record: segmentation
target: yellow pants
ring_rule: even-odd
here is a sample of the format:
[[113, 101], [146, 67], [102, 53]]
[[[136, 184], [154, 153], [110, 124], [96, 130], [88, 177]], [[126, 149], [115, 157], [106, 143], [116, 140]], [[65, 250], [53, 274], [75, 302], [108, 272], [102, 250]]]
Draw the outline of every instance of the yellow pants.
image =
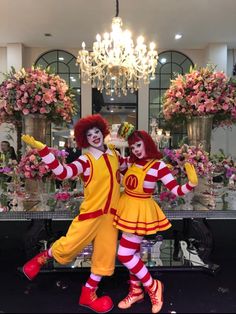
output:
[[105, 214], [96, 218], [86, 219], [88, 220], [79, 221], [77, 217], [73, 220], [66, 235], [57, 240], [52, 246], [52, 254], [54, 259], [61, 264], [66, 264], [74, 260], [75, 258], [88, 244], [93, 243], [93, 250], [91, 264], [91, 272], [97, 275], [105, 276], [109, 276], [113, 274], [115, 268], [115, 264], [118, 230], [113, 225], [113, 215], [109, 214]]

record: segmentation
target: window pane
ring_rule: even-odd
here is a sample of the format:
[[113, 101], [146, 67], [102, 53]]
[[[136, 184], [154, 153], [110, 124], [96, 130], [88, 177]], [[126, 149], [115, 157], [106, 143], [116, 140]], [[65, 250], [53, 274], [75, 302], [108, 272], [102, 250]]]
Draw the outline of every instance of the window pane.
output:
[[172, 66], [172, 73], [177, 74], [183, 74], [183, 70], [181, 66], [175, 63], [173, 63]]
[[39, 66], [45, 69], [47, 68], [48, 64], [42, 57], [39, 61], [40, 62], [37, 62], [36, 66]]
[[160, 77], [158, 73], [157, 75], [156, 73], [155, 78], [154, 80], [150, 80], [150, 82], [149, 87], [152, 88], [159, 88], [160, 81]]
[[190, 67], [193, 66], [192, 63], [193, 62], [189, 62], [191, 61], [187, 59], [182, 66], [183, 66], [183, 69], [184, 73], [188, 73], [190, 71]]
[[58, 61], [62, 61], [66, 64], [69, 64], [67, 63], [71, 62], [71, 60], [75, 59], [75, 57], [69, 53], [68, 53], [64, 51], [58, 51]]
[[153, 104], [151, 105], [150, 106], [150, 116], [159, 117], [160, 113], [161, 115], [161, 109], [162, 111], [160, 104]]
[[68, 73], [69, 71], [69, 69], [67, 65], [62, 62], [59, 62], [58, 65], [58, 72], [61, 73]]
[[80, 69], [78, 65], [76, 65], [76, 59], [72, 59], [74, 60], [71, 60], [68, 64], [69, 67], [71, 72], [77, 73], [80, 72]]
[[[159, 127], [168, 130], [168, 122], [164, 120], [162, 109], [162, 102], [163, 96], [166, 91], [170, 85], [170, 80], [175, 78], [175, 74], [184, 74], [188, 72], [191, 65], [193, 65], [192, 61], [185, 55], [179, 52], [173, 51], [167, 51], [159, 54], [158, 63], [155, 73], [156, 77], [155, 80], [151, 81], [149, 87], [149, 118], [153, 116], [157, 118]], [[171, 146], [176, 147], [186, 134], [186, 128], [183, 126], [172, 128], [171, 133]]]
[[60, 77], [65, 80], [68, 86], [71, 87], [70, 85], [69, 74], [59, 74]]
[[164, 74], [162, 73], [167, 74], [171, 74], [172, 73], [171, 68], [172, 70], [171, 66], [172, 64], [168, 62], [168, 63], [163, 64], [161, 68], [160, 69], [160, 74]]
[[155, 103], [159, 103], [160, 101], [159, 92], [160, 91], [156, 89], [152, 89], [151, 91], [150, 89], [150, 102], [151, 104]]
[[57, 50], [55, 50], [50, 52], [49, 52], [45, 54], [43, 55], [45, 56], [43, 56], [46, 61], [47, 59], [47, 61], [49, 64], [53, 62], [57, 61]]
[[165, 59], [165, 62], [172, 62], [172, 54], [169, 50], [169, 52], [164, 52], [159, 55], [158, 59], [160, 63], [165, 64], [161, 61], [164, 59]]
[[182, 63], [188, 58], [183, 54], [181, 54], [177, 52], [173, 52], [172, 55], [172, 62], [174, 62], [180, 65], [182, 65]]
[[160, 87], [165, 89], [169, 88], [170, 84], [171, 76], [171, 74], [168, 75], [162, 74], [161, 78], [161, 82]]
[[50, 63], [49, 66], [51, 71], [53, 71], [53, 73], [58, 73], [58, 63], [56, 62], [52, 62], [54, 63]]

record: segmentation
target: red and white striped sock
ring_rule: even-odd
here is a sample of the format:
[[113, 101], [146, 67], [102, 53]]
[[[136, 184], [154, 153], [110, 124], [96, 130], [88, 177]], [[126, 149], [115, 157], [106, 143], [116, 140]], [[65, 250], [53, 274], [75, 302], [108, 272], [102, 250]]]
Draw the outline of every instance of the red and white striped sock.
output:
[[89, 278], [86, 283], [85, 286], [91, 289], [95, 289], [99, 286], [98, 285], [102, 278], [102, 276], [96, 275], [92, 273], [91, 273]]
[[132, 273], [130, 273], [130, 283], [131, 285], [140, 286], [141, 284], [140, 280]]
[[143, 239], [143, 237], [132, 234], [123, 233], [120, 242], [118, 250], [118, 258], [121, 263], [129, 269], [130, 273], [131, 273], [142, 282], [143, 286], [149, 286], [152, 284], [153, 280], [147, 268], [144, 264], [140, 257], [139, 250], [140, 252], [140, 245]]

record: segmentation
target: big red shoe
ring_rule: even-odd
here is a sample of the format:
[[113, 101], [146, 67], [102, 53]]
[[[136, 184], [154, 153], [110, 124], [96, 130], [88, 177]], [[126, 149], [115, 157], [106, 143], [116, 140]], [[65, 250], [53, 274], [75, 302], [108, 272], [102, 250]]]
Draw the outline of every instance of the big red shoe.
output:
[[50, 257], [47, 250], [45, 250], [36, 255], [36, 256], [27, 262], [23, 267], [23, 272], [25, 275], [29, 280], [33, 280], [36, 277], [40, 270], [42, 266], [46, 264], [48, 260], [52, 258], [53, 257]]
[[97, 313], [106, 313], [112, 310], [113, 306], [114, 306], [112, 301], [110, 297], [108, 296], [97, 297], [96, 293], [96, 289], [91, 289], [83, 285], [82, 290], [79, 300], [79, 305], [90, 308], [92, 310]]

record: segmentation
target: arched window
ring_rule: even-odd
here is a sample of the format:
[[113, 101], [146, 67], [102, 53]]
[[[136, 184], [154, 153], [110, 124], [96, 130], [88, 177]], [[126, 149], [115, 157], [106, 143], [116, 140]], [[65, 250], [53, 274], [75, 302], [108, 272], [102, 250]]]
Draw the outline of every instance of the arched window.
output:
[[[78, 105], [78, 111], [77, 115], [73, 118], [73, 122], [75, 122], [80, 118], [81, 112], [81, 89], [80, 68], [76, 64], [76, 57], [70, 53], [63, 50], [53, 50], [45, 53], [39, 57], [36, 61], [34, 65], [39, 66], [43, 68], [50, 68], [54, 73], [59, 75], [63, 79], [64, 79], [69, 87], [74, 90], [75, 97]], [[70, 137], [70, 130], [60, 127], [52, 125], [52, 139], [53, 145], [56, 145], [63, 148], [63, 143], [66, 139]], [[73, 125], [70, 126], [73, 128]]]
[[[176, 74], [184, 74], [189, 72], [190, 66], [194, 65], [191, 59], [184, 54], [180, 52], [174, 51], [166, 51], [159, 54], [158, 59], [158, 64], [155, 71], [155, 79], [150, 81], [149, 92], [149, 118], [156, 117], [158, 121], [158, 128], [165, 128], [166, 122], [163, 117], [162, 110], [162, 98], [164, 94], [170, 85], [170, 81], [175, 78]], [[181, 126], [171, 130], [171, 146], [176, 147], [186, 134], [185, 126]]]

